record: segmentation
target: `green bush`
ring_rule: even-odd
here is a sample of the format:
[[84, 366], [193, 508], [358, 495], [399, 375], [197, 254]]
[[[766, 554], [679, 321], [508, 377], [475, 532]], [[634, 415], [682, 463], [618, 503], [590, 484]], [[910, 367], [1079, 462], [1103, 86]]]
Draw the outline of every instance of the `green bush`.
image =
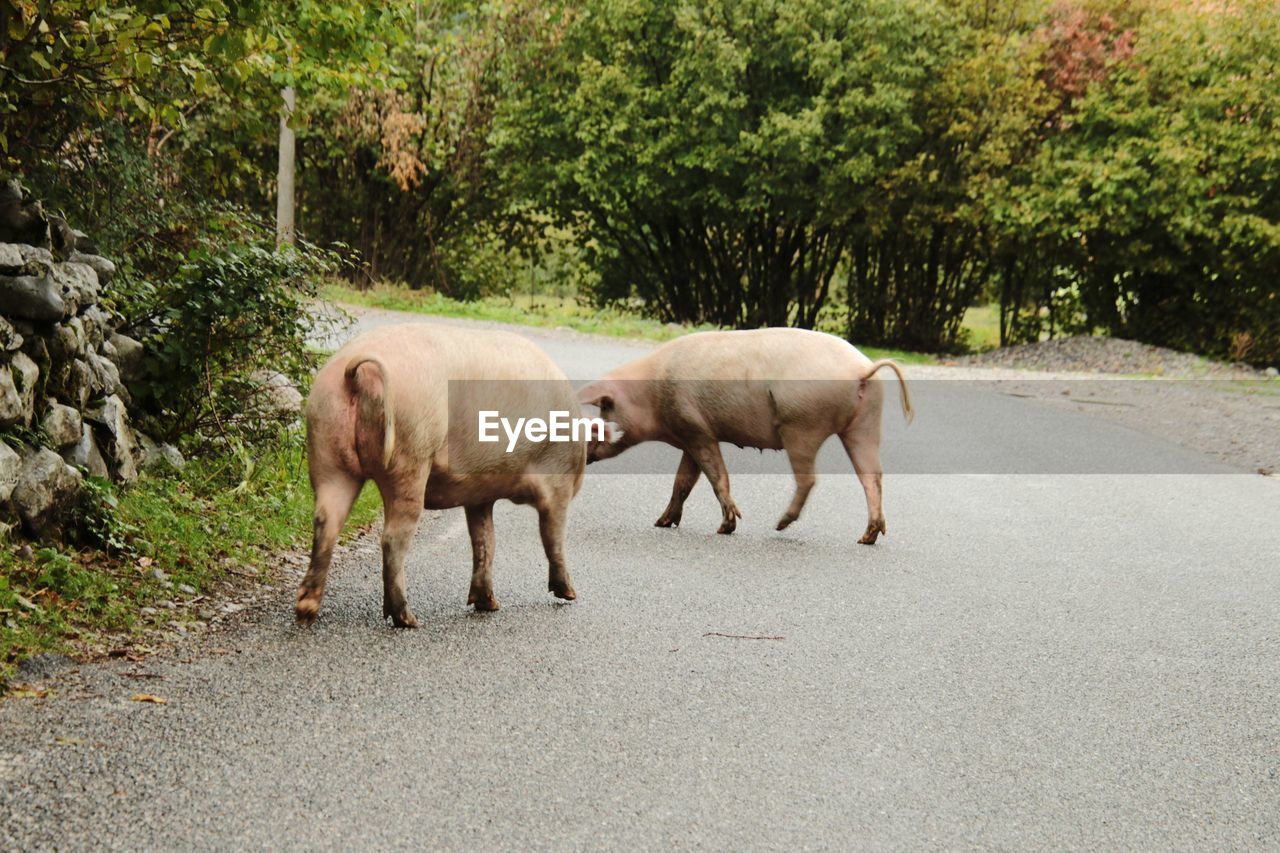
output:
[[331, 255], [307, 246], [272, 248], [264, 239], [252, 242], [239, 239], [219, 245], [200, 245], [169, 279], [159, 282], [144, 280], [135, 282], [125, 308], [146, 347], [139, 380], [131, 384], [150, 429], [165, 441], [186, 438], [188, 443], [215, 438], [253, 440], [275, 434], [283, 417], [272, 408], [264, 374], [277, 372], [304, 387], [318, 361], [309, 341], [319, 321], [311, 308], [321, 278], [332, 271], [335, 263]]

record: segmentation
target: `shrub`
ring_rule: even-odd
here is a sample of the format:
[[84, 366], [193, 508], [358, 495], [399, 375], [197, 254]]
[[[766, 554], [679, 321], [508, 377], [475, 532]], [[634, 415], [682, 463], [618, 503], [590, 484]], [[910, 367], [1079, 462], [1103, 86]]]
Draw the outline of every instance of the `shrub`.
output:
[[125, 309], [147, 346], [139, 380], [132, 384], [142, 411], [147, 412], [148, 427], [158, 436], [170, 441], [186, 436], [188, 445], [212, 438], [253, 440], [277, 433], [279, 424], [293, 417], [271, 405], [270, 374], [280, 373], [299, 385], [305, 383], [317, 363], [310, 339], [320, 321], [311, 309], [320, 278], [334, 270], [333, 256], [308, 246], [274, 248], [261, 239], [250, 241], [238, 238], [217, 247], [202, 245], [195, 249], [169, 281], [135, 281]]

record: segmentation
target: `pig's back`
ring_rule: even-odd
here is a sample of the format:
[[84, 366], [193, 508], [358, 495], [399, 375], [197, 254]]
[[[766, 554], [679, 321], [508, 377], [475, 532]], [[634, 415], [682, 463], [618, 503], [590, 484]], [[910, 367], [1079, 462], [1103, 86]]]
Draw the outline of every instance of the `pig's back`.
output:
[[860, 377], [869, 362], [855, 347], [840, 338], [816, 331], [787, 328], [767, 328], [752, 330], [699, 332], [679, 338], [663, 346], [653, 355], [661, 362], [657, 373], [666, 379], [749, 380], [851, 379]]
[[546, 354], [532, 342], [512, 333], [494, 330], [471, 330], [424, 322], [399, 324], [376, 328], [358, 336], [341, 348], [329, 362], [332, 367], [343, 371], [352, 359], [367, 355], [377, 356], [394, 374], [403, 372], [419, 381], [480, 380], [548, 380], [565, 379], [564, 374]]

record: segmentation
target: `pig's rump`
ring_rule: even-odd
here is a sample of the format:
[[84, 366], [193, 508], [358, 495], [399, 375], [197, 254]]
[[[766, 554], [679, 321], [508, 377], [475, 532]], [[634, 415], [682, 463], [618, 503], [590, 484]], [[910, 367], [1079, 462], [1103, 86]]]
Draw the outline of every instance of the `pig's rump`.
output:
[[385, 327], [359, 336], [338, 351], [318, 373], [306, 409], [310, 473], [315, 499], [313, 545], [308, 572], [299, 589], [294, 615], [305, 625], [317, 619], [335, 541], [364, 482], [374, 480], [383, 500], [383, 613], [399, 627], [417, 626], [405, 594], [404, 565], [422, 508], [464, 507], [473, 555], [472, 581], [467, 601], [478, 610], [497, 610], [491, 575], [494, 547], [493, 502], [503, 499], [534, 505], [548, 565], [548, 590], [565, 601], [576, 598], [564, 559], [563, 538], [569, 504], [581, 485], [586, 453], [585, 441], [536, 441], [521, 432], [485, 443], [479, 440], [479, 412], [487, 410], [500, 420], [548, 419], [555, 410], [575, 418], [580, 410], [567, 380], [551, 360], [531, 342], [510, 333], [456, 329], [434, 324], [419, 323]]
[[[552, 410], [569, 411], [575, 418], [580, 410], [567, 380], [545, 354], [529, 341], [506, 332], [462, 330], [426, 323], [410, 324], [375, 329], [346, 344], [319, 372], [307, 407], [312, 454], [330, 452], [331, 463], [355, 477], [378, 479], [383, 473], [406, 474], [412, 468], [430, 467], [427, 497], [431, 505], [456, 506], [487, 498], [524, 497], [531, 477], [581, 475], [573, 456], [583, 454], [581, 444], [522, 441], [509, 453], [505, 434], [496, 443], [479, 442], [478, 413], [487, 408], [511, 419], [548, 416]], [[371, 448], [382, 448], [388, 427], [393, 424], [394, 444], [388, 464], [381, 466]], [[385, 419], [365, 416], [360, 409], [370, 401], [391, 398]], [[370, 359], [348, 380], [348, 366], [364, 359]]]

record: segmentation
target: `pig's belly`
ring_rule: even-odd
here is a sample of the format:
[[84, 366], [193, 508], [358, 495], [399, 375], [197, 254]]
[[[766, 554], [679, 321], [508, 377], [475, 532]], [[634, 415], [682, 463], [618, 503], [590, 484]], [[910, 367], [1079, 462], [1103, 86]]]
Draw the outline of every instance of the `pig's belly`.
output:
[[428, 509], [442, 509], [488, 503], [498, 500], [505, 499], [518, 503], [530, 502], [535, 496], [528, 480], [523, 474], [503, 473], [488, 475], [470, 475], [463, 477], [455, 477], [446, 472], [433, 470], [428, 479], [423, 506]]
[[781, 440], [770, 423], [768, 427], [754, 428], [744, 427], [741, 423], [722, 422], [714, 425], [715, 435], [718, 441], [725, 442], [741, 447], [777, 450], [783, 447]]

